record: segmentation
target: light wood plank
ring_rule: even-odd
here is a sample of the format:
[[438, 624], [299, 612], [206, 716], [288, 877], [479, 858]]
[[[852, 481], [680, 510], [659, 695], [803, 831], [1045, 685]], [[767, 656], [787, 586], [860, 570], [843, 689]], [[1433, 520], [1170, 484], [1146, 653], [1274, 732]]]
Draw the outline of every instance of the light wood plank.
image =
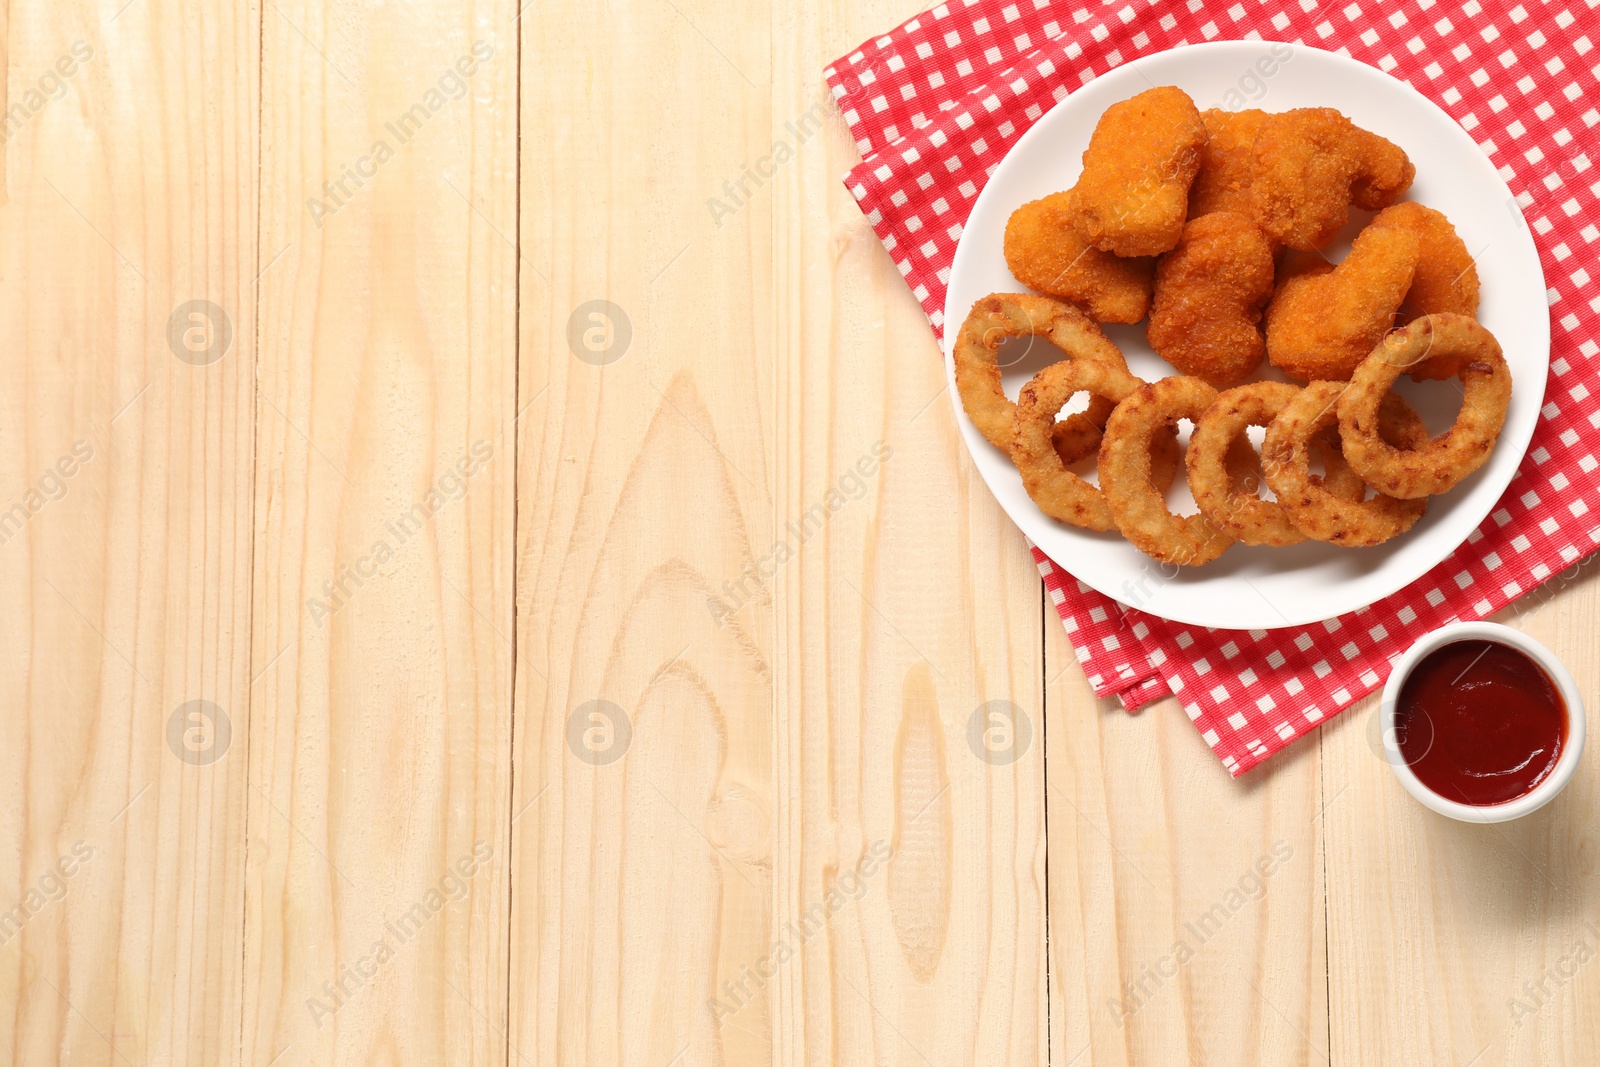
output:
[[[1332, 1034], [1336, 1059], [1343, 1064], [1391, 1063], [1508, 1065], [1588, 1063], [1600, 1047], [1600, 890], [1590, 858], [1600, 799], [1596, 776], [1600, 755], [1589, 747], [1577, 776], [1551, 805], [1513, 823], [1485, 826], [1458, 823], [1430, 812], [1406, 794], [1383, 759], [1374, 696], [1325, 730], [1329, 777], [1349, 782], [1349, 792], [1328, 815], [1330, 983], [1336, 1009]], [[1600, 622], [1595, 565], [1591, 562], [1568, 572], [1498, 617], [1544, 642], [1562, 657], [1586, 695], [1600, 689], [1600, 661], [1592, 636]]]
[[[777, 922], [800, 951], [778, 975], [776, 1042], [784, 1063], [1045, 1063], [1046, 1039], [1041, 610], [1037, 575], [1025, 545], [971, 467], [950, 415], [941, 357], [926, 320], [839, 177], [859, 158], [843, 121], [829, 108], [827, 140], [803, 144], [775, 176], [780, 454], [779, 515], [811, 530], [807, 517], [832, 498], [839, 506], [796, 552], [773, 582], [780, 638], [778, 766], [784, 776]], [[916, 13], [917, 4], [877, 4], [841, 20], [809, 15], [776, 45], [781, 101], [775, 108], [771, 141], [787, 141], [826, 93], [820, 70], [863, 39]]]
[[1128, 716], [1119, 704], [1094, 698], [1063, 631], [1053, 619], [1046, 629], [1047, 660], [1054, 677], [1047, 694], [1050, 859], [1052, 1058], [1056, 1063], [1237, 1065], [1326, 1064], [1328, 1034], [1321, 825], [1324, 797], [1317, 740], [1291, 748], [1241, 780], [1231, 780], [1172, 698]]
[[249, 1063], [504, 1063], [509, 868], [515, 307], [516, 31], [511, 0], [329, 8], [309, 0], [273, 0], [264, 15], [261, 371], [253, 660], [257, 712], [251, 733], [251, 864], [246, 916], [244, 1058]]
[[531, 9], [524, 18], [523, 239], [536, 268], [523, 274], [520, 477], [514, 938], [511, 995], [514, 1049], [538, 1064], [769, 1062], [766, 997], [719, 1029], [709, 1006], [725, 982], [736, 983], [773, 942], [773, 609], [764, 595], [714, 616], [709, 603], [773, 542], [770, 199], [745, 207], [736, 227], [715, 228], [703, 201], [767, 137], [767, 12], [758, 8], [678, 4]]
[[[1044, 832], [1040, 602], [1031, 556], [973, 471], [946, 410], [940, 361], [925, 321], [854, 206], [841, 193], [829, 210], [839, 264], [825, 366], [813, 347], [804, 360], [806, 378], [827, 374], [830, 385], [792, 398], [794, 462], [784, 508], [796, 517], [843, 485], [865, 482], [864, 497], [841, 508], [785, 575], [780, 587], [787, 652], [782, 716], [789, 720], [783, 766], [791, 777], [783, 827], [793, 848], [778, 917], [800, 929], [833, 887], [855, 872], [861, 899], [834, 914], [826, 936], [806, 940], [798, 968], [785, 973], [792, 1062], [1041, 1063], [1046, 1059]], [[882, 443], [871, 477], [849, 474]], [[789, 361], [802, 364], [798, 336]], [[934, 413], [916, 417], [930, 399]]]
[[[1408, 799], [1375, 751], [1370, 700], [1239, 782], [1230, 781], [1171, 700], [1131, 717], [1091, 695], [1017, 534], [974, 474], [951, 420], [935, 343], [903, 282], [838, 179], [858, 157], [819, 77], [826, 62], [918, 11], [920, 0], [778, 10], [689, 3], [523, 6], [521, 0], [346, 7], [287, 0], [240, 7], [0, 2], [0, 57], [9, 90], [0, 235], [0, 577], [15, 603], [0, 620], [0, 714], [9, 728], [0, 766], [0, 1061], [20, 1063], [1059, 1064], [1587, 1064], [1600, 1046], [1600, 912], [1591, 856], [1596, 755], [1555, 806], [1509, 827], [1463, 827]], [[1507, 615], [1563, 654], [1586, 691], [1600, 683], [1600, 581], [1584, 566]], [[1010, 750], [991, 701], [1011, 702], [1030, 736]], [[198, 355], [225, 319], [232, 337], [215, 362]], [[470, 78], [441, 80], [480, 41]]]
[[[249, 607], [256, 156], [257, 20], [246, 6], [219, 7], [197, 20], [165, 0], [146, 0], [113, 18], [114, 6], [14, 1], [0, 21], [12, 90], [5, 143], [9, 199], [0, 216], [0, 581], [12, 600], [0, 621], [0, 709], [6, 741], [0, 754], [0, 970], [0, 1061], [18, 1064], [234, 1063], [237, 1057], [249, 676]], [[208, 717], [169, 724], [189, 701], [207, 701]], [[218, 310], [193, 323], [179, 305], [206, 299]], [[192, 347], [169, 348], [169, 319]], [[216, 360], [200, 356], [214, 339]], [[233, 336], [221, 345], [222, 318]]]
[[[1037, 744], [1017, 767], [990, 768], [966, 749], [966, 721], [981, 695], [1037, 697], [1038, 596], [1016, 538], [1000, 564], [1024, 589], [992, 581], [995, 511], [962, 476], [949, 423], [901, 428], [941, 386], [936, 350], [898, 275], [836, 180], [854, 153], [835, 116], [828, 136], [809, 139], [729, 217], [715, 219], [706, 204], [824, 99], [819, 69], [858, 32], [808, 24], [763, 71], [763, 15], [683, 11], [629, 25], [534, 21], [532, 53], [562, 58], [568, 41], [607, 37], [621, 54], [608, 80], [552, 62], [536, 88], [570, 124], [617, 133], [529, 171], [551, 206], [528, 245], [551, 247], [551, 295], [534, 288], [530, 353], [549, 353], [551, 392], [525, 416], [522, 663], [519, 676], [519, 743], [518, 805], [537, 803], [518, 825], [517, 955], [512, 978], [520, 1049], [543, 1062], [631, 1062], [631, 1054], [685, 1062], [943, 1062], [972, 1050], [1008, 1061], [1042, 1060], [1042, 837]], [[561, 329], [573, 307], [602, 294], [627, 310], [635, 350], [601, 370], [571, 357]], [[589, 766], [567, 745], [566, 724], [593, 699], [613, 700], [632, 720], [631, 747], [617, 764]], [[650, 176], [664, 221], [606, 248], [582, 208], [597, 191], [624, 198]], [[921, 566], [982, 571], [987, 592], [954, 615], [919, 612]], [[929, 506], [966, 509], [982, 500], [983, 536], [915, 545]], [[891, 432], [939, 449], [895, 474]], [[672, 88], [644, 122], [634, 79]], [[698, 93], [679, 99], [675, 64], [704, 67]], [[549, 143], [554, 119], [529, 111], [525, 144]], [[725, 117], [680, 140], [708, 99]], [[831, 281], [827, 269], [847, 244], [850, 265]], [[675, 904], [663, 917], [651, 886], [664, 885]], [[556, 478], [555, 455], [584, 465]], [[650, 280], [686, 244], [683, 263]], [[877, 400], [894, 387], [892, 420]], [[545, 383], [524, 376], [524, 398]]]

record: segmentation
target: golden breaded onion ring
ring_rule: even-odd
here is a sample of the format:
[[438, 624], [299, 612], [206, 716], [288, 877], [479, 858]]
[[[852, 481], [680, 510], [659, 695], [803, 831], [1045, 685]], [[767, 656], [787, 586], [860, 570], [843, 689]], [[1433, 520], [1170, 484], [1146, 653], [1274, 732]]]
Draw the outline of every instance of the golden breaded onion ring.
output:
[[[1252, 463], [1256, 459], [1245, 430], [1251, 426], [1266, 427], [1301, 389], [1285, 382], [1257, 382], [1236, 387], [1221, 393], [1195, 422], [1185, 457], [1189, 488], [1201, 512], [1219, 527], [1247, 545], [1287, 546], [1303, 542], [1307, 536], [1291, 521], [1285, 508], [1275, 501], [1264, 500], [1243, 475], [1244, 451], [1249, 450]], [[1328, 474], [1323, 483], [1338, 487], [1339, 496], [1359, 499], [1365, 488], [1331, 446], [1331, 429], [1312, 443], [1319, 447]]]
[[[1311, 382], [1283, 408], [1268, 428], [1262, 450], [1262, 465], [1267, 482], [1293, 522], [1311, 539], [1353, 548], [1379, 544], [1410, 529], [1426, 510], [1426, 499], [1404, 500], [1381, 494], [1369, 500], [1339, 498], [1310, 473], [1310, 443], [1323, 430], [1335, 424], [1340, 394], [1348, 387], [1342, 381]], [[1424, 441], [1426, 432], [1418, 419], [1409, 434], [1396, 434], [1401, 446]]]
[[1084, 391], [1115, 404], [1144, 384], [1124, 369], [1103, 361], [1063, 361], [1042, 369], [1021, 391], [1015, 410], [1014, 437], [1009, 454], [1021, 474], [1026, 491], [1043, 512], [1056, 520], [1086, 529], [1103, 531], [1116, 528], [1102, 492], [1066, 467], [1054, 446], [1050, 432], [1059, 409], [1077, 392]]
[[[1446, 492], [1487, 461], [1503, 428], [1511, 396], [1511, 375], [1499, 344], [1490, 331], [1468, 316], [1447, 313], [1426, 316], [1387, 336], [1357, 368], [1337, 407], [1343, 450], [1352, 468], [1369, 484], [1387, 496], [1410, 500]], [[1380, 404], [1398, 375], [1439, 356], [1454, 367], [1465, 392], [1460, 412], [1452, 428], [1411, 450], [1401, 451], [1382, 439], [1377, 416]]]
[[1101, 490], [1117, 528], [1137, 549], [1164, 563], [1199, 566], [1216, 558], [1236, 539], [1202, 514], [1178, 517], [1168, 509], [1163, 491], [1153, 482], [1151, 471], [1152, 443], [1156, 434], [1185, 418], [1196, 420], [1216, 399], [1217, 391], [1199, 378], [1174, 376], [1140, 387], [1119, 403], [1108, 420], [1101, 445], [1099, 467]]
[[[992, 294], [976, 301], [959, 331], [952, 351], [957, 389], [968, 417], [991, 444], [1008, 452], [1012, 441], [1015, 404], [1005, 396], [996, 352], [1005, 340], [1024, 337], [1041, 337], [1072, 360], [1105, 363], [1126, 372], [1124, 356], [1087, 315], [1069, 303], [1030, 294]], [[1062, 420], [1053, 432], [1064, 462], [1072, 462], [1092, 454], [1100, 439], [1100, 431], [1114, 403], [1097, 397], [1086, 411]]]
[[[1185, 456], [1189, 487], [1201, 511], [1245, 544], [1282, 547], [1308, 540], [1281, 502], [1262, 499], [1259, 494], [1260, 482], [1253, 477], [1261, 468], [1245, 430], [1251, 426], [1268, 427], [1301, 389], [1288, 383], [1256, 382], [1223, 392], [1197, 422]], [[1310, 458], [1320, 460], [1325, 473], [1308, 478], [1338, 500], [1363, 501], [1368, 488], [1343, 458], [1336, 426], [1329, 425], [1310, 439]], [[1420, 418], [1398, 394], [1389, 394], [1381, 411], [1384, 439], [1413, 446], [1426, 439], [1426, 429]]]

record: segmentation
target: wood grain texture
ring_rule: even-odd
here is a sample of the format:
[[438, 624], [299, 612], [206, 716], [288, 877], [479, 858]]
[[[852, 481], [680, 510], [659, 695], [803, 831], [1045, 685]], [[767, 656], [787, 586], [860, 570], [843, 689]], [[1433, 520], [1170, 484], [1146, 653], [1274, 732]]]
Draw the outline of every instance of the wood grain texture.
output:
[[515, 307], [516, 11], [509, 1], [363, 6], [269, 0], [264, 18], [262, 138], [261, 339], [252, 674], [250, 834], [243, 987], [245, 1063], [505, 1062], [510, 755]]
[[[819, 79], [826, 57], [859, 32], [804, 18], [797, 34], [768, 31], [764, 14], [684, 8], [639, 20], [530, 20], [530, 51], [554, 57], [529, 90], [554, 108], [526, 111], [525, 145], [548, 144], [567, 128], [601, 131], [556, 158], [534, 156], [524, 185], [550, 193], [549, 217], [526, 216], [525, 245], [553, 252], [549, 295], [525, 275], [526, 351], [550, 370], [549, 391], [525, 416], [519, 697], [519, 764], [517, 849], [515, 1045], [544, 1062], [628, 1062], [631, 1053], [698, 1063], [1043, 1060], [1043, 866], [1038, 745], [1019, 764], [993, 768], [968, 749], [967, 719], [985, 697], [1037, 696], [1039, 663], [1003, 651], [1037, 646], [1038, 591], [1018, 540], [996, 560], [997, 516], [958, 462], [959, 445], [946, 420], [912, 421], [943, 386], [931, 340], [922, 334], [905, 383], [886, 325], [921, 330], [891, 264], [836, 181], [854, 153]], [[923, 547], [930, 565], [984, 574], [983, 593], [951, 612], [926, 613], [918, 574], [901, 563], [931, 507], [982, 531]], [[603, 297], [631, 322], [632, 349], [603, 368], [574, 357], [562, 328], [573, 308]], [[632, 723], [631, 746], [618, 764], [586, 766], [566, 726], [595, 700], [611, 701]], [[659, 220], [621, 243], [588, 208], [595, 196], [651, 196]], [[596, 79], [568, 45], [603, 35], [621, 59]], [[675, 972], [659, 973], [660, 906], [650, 886], [667, 886]], [[669, 134], [709, 99], [724, 117], [687, 143]], [[656, 1006], [642, 1030], [621, 1014], [640, 995]], [[562, 484], [555, 456], [578, 458], [589, 478]], [[629, 120], [646, 85], [656, 87], [651, 124]], [[677, 693], [670, 731], [653, 694], [669, 682]], [[638, 132], [638, 152], [610, 146], [621, 129]], [[778, 54], [743, 46], [770, 37], [787, 43]], [[702, 73], [681, 98], [684, 65]], [[546, 383], [524, 375], [524, 403]], [[646, 861], [652, 839], [670, 851]]]
[[[541, 57], [523, 70], [523, 244], [533, 263], [523, 275], [518, 574], [517, 757], [511, 994], [513, 1048], [537, 1064], [768, 1062], [771, 1011], [755, 963], [770, 951], [774, 935], [773, 611], [769, 594], [747, 578], [772, 542], [774, 445], [768, 200], [745, 207], [737, 234], [714, 229], [702, 199], [766, 131], [766, 11], [679, 4], [532, 10], [522, 23], [524, 54]], [[715, 998], [736, 1005], [720, 1018], [710, 1008]], [[605, 40], [610, 59], [595, 63], [596, 42]], [[633, 217], [623, 228], [610, 221], [622, 209]]]
[[[1579, 773], [1554, 803], [1508, 825], [1467, 825], [1435, 815], [1411, 800], [1383, 760], [1375, 697], [1350, 710], [1324, 734], [1328, 779], [1348, 782], [1348, 794], [1328, 812], [1329, 904], [1329, 982], [1334, 1005], [1333, 1049], [1336, 1062], [1370, 1064], [1394, 1062], [1513, 1065], [1590, 1062], [1600, 1048], [1600, 893], [1594, 866], [1594, 830], [1600, 811], [1596, 752], [1587, 747]], [[1593, 561], [1551, 579], [1552, 583], [1496, 617], [1552, 647], [1568, 666], [1583, 693], [1592, 695], [1600, 684], [1600, 665], [1592, 638], [1597, 623]]]
[[1053, 680], [1046, 694], [1050, 869], [1051, 967], [1053, 1062], [1109, 1064], [1322, 1064], [1328, 1062], [1320, 755], [1315, 742], [1287, 751], [1259, 773], [1237, 782], [1228, 778], [1170, 697], [1130, 717], [1116, 703], [1094, 699], [1061, 628], [1051, 619], [1044, 639]]
[[[921, 0], [721, 8], [704, 0], [532, 5], [515, 0], [205, 6], [0, 0], [6, 90], [0, 284], [0, 580], [14, 598], [0, 625], [0, 1062], [21, 1064], [968, 1065], [1590, 1064], [1600, 1043], [1600, 901], [1594, 866], [1598, 755], [1551, 808], [1505, 828], [1458, 827], [1413, 804], [1375, 753], [1370, 701], [1235, 783], [1170, 699], [1133, 716], [1092, 696], [1026, 549], [969, 463], [927, 321], [839, 178], [860, 157], [820, 78], [828, 61], [919, 11]], [[1584, 566], [1523, 603], [1508, 618], [1553, 646], [1592, 693], [1600, 584]]]
[[[826, 936], [811, 936], [781, 979], [775, 1058], [784, 1063], [1042, 1063], [1045, 1055], [1042, 745], [1036, 716], [1040, 681], [1037, 584], [1022, 539], [1011, 535], [973, 474], [949, 419], [941, 365], [919, 309], [899, 297], [905, 283], [838, 178], [859, 157], [841, 120], [826, 106], [822, 67], [855, 42], [914, 13], [903, 5], [879, 4], [849, 11], [807, 13], [777, 42], [772, 143], [791, 143], [817, 113], [827, 114], [827, 137], [804, 141], [774, 180], [780, 451], [779, 514], [801, 523], [819, 503], [839, 505], [776, 580], [783, 685], [779, 689], [781, 838], [794, 844], [776, 907], [780, 925], [804, 932], [831, 892], [859, 898], [833, 911]], [[965, 593], [952, 600], [929, 596], [926, 576], [956, 574]], [[994, 700], [998, 723], [979, 710]]]
[[[0, 749], [0, 1060], [13, 1064], [231, 1062], [238, 1042], [245, 773], [244, 744], [229, 747], [216, 716], [181, 722], [169, 748], [168, 722], [186, 702], [203, 699], [232, 719], [239, 740], [247, 719], [254, 311], [248, 284], [254, 273], [256, 20], [245, 7], [229, 7], [200, 22], [133, 9], [114, 22], [83, 6], [16, 2], [3, 24], [14, 110], [4, 117], [9, 201], [0, 214], [0, 578], [11, 599], [0, 619], [0, 707], [6, 741]], [[168, 322], [181, 303], [209, 299], [233, 325], [232, 346], [206, 366], [183, 360], [168, 342]]]
[[[779, 205], [805, 203], [810, 189], [827, 217], [779, 231], [795, 293], [782, 301], [814, 310], [780, 332], [786, 489], [779, 512], [798, 518], [834, 494], [839, 507], [777, 583], [784, 664], [779, 718], [789, 725], [778, 763], [789, 775], [779, 832], [800, 846], [777, 906], [781, 924], [797, 924], [837, 884], [860, 883], [858, 902], [835, 913], [828, 937], [805, 942], [779, 1043], [785, 1062], [1041, 1063], [1046, 1059], [1044, 975], [1044, 803], [1039, 718], [1042, 670], [1037, 578], [1024, 543], [995, 511], [948, 417], [943, 371], [919, 310], [897, 297], [898, 273], [836, 177], [854, 157], [846, 135], [834, 126], [826, 157], [799, 156], [800, 178], [775, 190]], [[928, 575], [959, 575], [960, 597], [929, 596]], [[831, 287], [814, 283], [827, 260], [834, 264]], [[798, 69], [819, 70], [825, 61], [814, 55]], [[808, 97], [798, 97], [789, 113], [802, 114]]]

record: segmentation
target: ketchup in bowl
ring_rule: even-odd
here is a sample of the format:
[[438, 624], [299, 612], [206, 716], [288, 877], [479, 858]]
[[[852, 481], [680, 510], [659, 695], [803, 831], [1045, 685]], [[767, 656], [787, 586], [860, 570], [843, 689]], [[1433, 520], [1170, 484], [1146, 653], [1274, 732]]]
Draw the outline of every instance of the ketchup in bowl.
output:
[[1499, 805], [1528, 794], [1554, 770], [1568, 739], [1568, 709], [1558, 688], [1540, 664], [1518, 649], [1494, 641], [1470, 639], [1443, 644], [1416, 663], [1400, 691], [1394, 717], [1395, 740], [1406, 763], [1420, 781], [1437, 795], [1469, 806]]

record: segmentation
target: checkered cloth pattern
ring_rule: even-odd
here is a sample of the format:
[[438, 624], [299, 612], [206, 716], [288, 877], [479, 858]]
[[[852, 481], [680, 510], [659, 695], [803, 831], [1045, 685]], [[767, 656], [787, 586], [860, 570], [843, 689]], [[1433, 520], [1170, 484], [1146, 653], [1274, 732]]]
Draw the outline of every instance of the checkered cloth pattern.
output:
[[1546, 404], [1525, 460], [1489, 518], [1452, 555], [1407, 588], [1366, 608], [1310, 626], [1269, 631], [1215, 630], [1173, 623], [1120, 605], [1087, 587], [1034, 548], [1040, 572], [1094, 691], [1131, 709], [1173, 693], [1231, 775], [1240, 775], [1382, 684], [1394, 659], [1424, 632], [1447, 622], [1488, 616], [1576, 565], [1600, 544], [1600, 397], [1591, 392], [1600, 351], [1600, 286], [1590, 272], [1600, 243], [1600, 171], [1592, 170], [1600, 103], [1600, 0], [1335, 1], [1281, 0], [1232, 4], [969, 0], [935, 7], [833, 63], [824, 74], [863, 158], [844, 180], [940, 336], [950, 264], [967, 215], [987, 177], [1025, 130], [1074, 89], [1128, 60], [1190, 43], [1226, 39], [1281, 40], [1349, 55], [1408, 83], [1446, 110], [1479, 144], [1510, 186], [1534, 235], [1547, 279], [1553, 339]]

